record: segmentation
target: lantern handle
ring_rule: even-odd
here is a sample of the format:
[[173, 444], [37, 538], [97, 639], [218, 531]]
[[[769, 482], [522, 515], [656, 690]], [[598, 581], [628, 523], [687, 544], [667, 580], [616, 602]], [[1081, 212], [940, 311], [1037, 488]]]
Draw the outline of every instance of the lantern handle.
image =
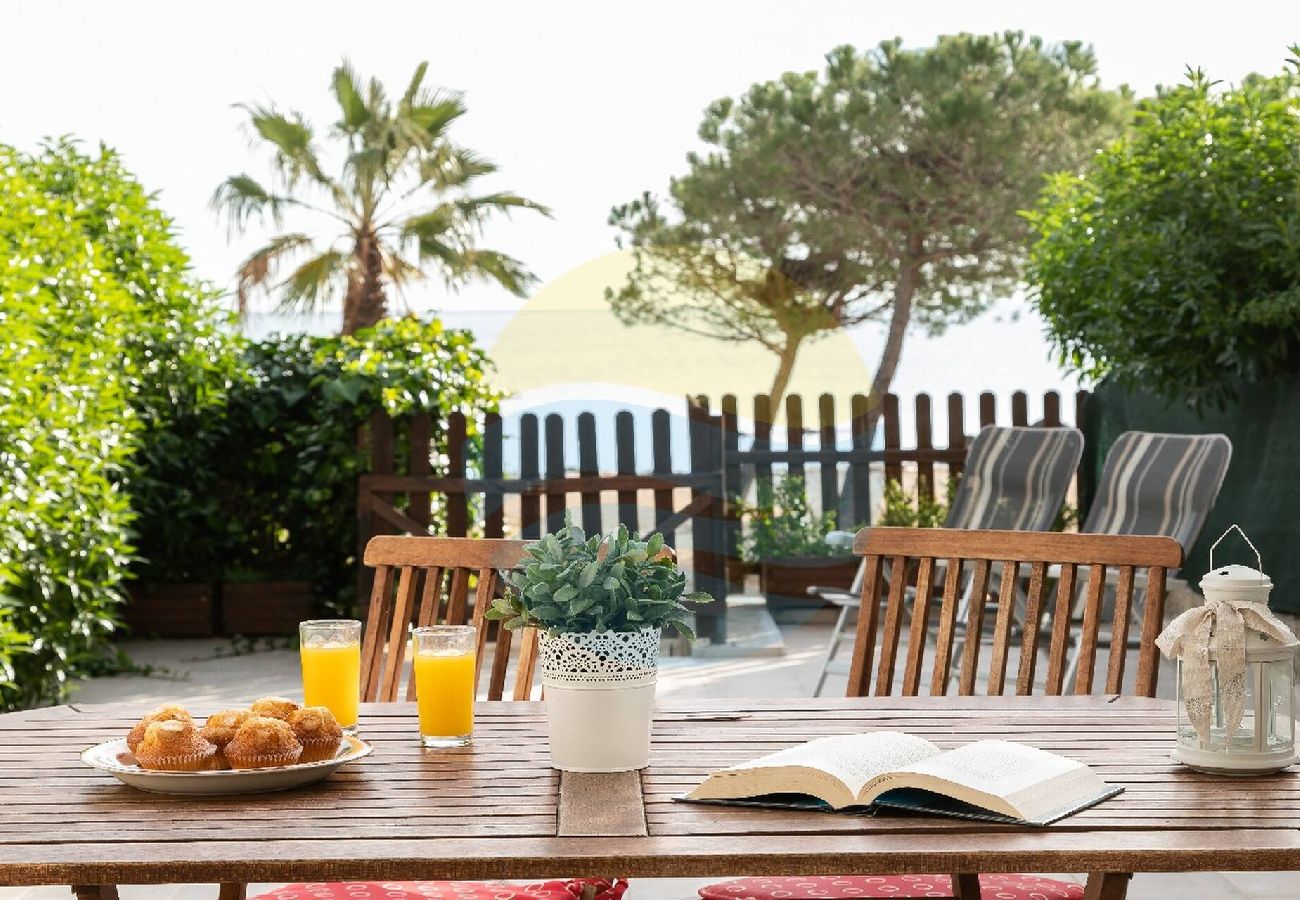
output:
[[1262, 559], [1259, 552], [1253, 543], [1245, 533], [1237, 524], [1233, 523], [1229, 527], [1214, 543], [1211, 547], [1209, 552], [1210, 562], [1210, 571], [1214, 570], [1213, 554], [1215, 549], [1230, 534], [1235, 531], [1240, 535], [1254, 553], [1257, 563], [1257, 571], [1260, 576], [1260, 582], [1263, 583], [1264, 579], [1264, 575], [1262, 569]]

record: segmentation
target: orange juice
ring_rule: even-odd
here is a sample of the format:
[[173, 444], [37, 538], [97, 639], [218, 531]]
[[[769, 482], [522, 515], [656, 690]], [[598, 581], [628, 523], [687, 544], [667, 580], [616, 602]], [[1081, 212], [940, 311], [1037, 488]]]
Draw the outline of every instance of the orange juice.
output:
[[328, 707], [342, 727], [351, 728], [357, 726], [360, 685], [360, 647], [359, 643], [345, 644], [332, 643], [321, 645], [302, 645], [300, 650], [305, 705]]
[[460, 738], [470, 736], [473, 727], [475, 653], [439, 653], [426, 651], [415, 654], [414, 663], [420, 732], [422, 738]]

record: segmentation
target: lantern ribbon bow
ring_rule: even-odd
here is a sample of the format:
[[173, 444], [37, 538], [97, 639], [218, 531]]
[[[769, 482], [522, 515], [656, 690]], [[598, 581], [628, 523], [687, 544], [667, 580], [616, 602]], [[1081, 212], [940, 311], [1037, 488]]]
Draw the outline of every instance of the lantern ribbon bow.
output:
[[1294, 640], [1294, 634], [1264, 604], [1247, 601], [1235, 601], [1210, 598], [1202, 605], [1180, 614], [1157, 636], [1156, 643], [1166, 658], [1182, 657], [1182, 695], [1188, 718], [1203, 744], [1208, 743], [1214, 702], [1210, 655], [1214, 654], [1218, 670], [1218, 691], [1224, 712], [1229, 740], [1234, 735], [1244, 715], [1245, 695], [1245, 636], [1247, 628], [1282, 642]]

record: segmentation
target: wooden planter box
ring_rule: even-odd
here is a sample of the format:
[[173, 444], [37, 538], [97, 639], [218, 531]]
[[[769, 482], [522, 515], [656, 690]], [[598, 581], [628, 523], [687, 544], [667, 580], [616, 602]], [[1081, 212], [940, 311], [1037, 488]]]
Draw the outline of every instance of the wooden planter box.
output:
[[767, 560], [762, 563], [760, 571], [762, 589], [769, 607], [774, 611], [793, 609], [814, 609], [825, 605], [823, 601], [806, 593], [809, 587], [815, 585], [849, 588], [861, 561], [861, 557], [850, 555], [826, 557], [790, 557]]
[[223, 634], [251, 636], [289, 636], [295, 634], [299, 623], [312, 617], [313, 603], [309, 583], [297, 581], [269, 581], [265, 582], [224, 582], [222, 587], [221, 608], [221, 629]]
[[135, 637], [186, 638], [209, 637], [214, 635], [215, 584], [204, 582], [191, 583], [132, 584], [129, 589], [129, 602], [123, 607], [123, 620]]

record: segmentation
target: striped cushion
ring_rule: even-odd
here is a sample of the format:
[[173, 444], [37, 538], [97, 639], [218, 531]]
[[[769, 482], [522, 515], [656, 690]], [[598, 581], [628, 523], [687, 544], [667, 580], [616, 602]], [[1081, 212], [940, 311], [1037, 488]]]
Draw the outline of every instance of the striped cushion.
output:
[[968, 454], [964, 472], [945, 523], [948, 528], [1044, 531], [1051, 527], [1062, 505], [1083, 450], [1083, 436], [1077, 429], [1060, 427], [1011, 427], [985, 426], [976, 437]]
[[1188, 551], [1199, 533], [1219, 493], [1231, 456], [1232, 444], [1223, 434], [1196, 435], [1164, 434], [1131, 431], [1121, 434], [1108, 452], [1092, 507], [1082, 530], [1091, 533], [1169, 536], [1177, 540]]
[[[867, 898], [953, 898], [951, 877], [946, 875], [899, 875], [895, 876], [819, 876], [743, 878], [706, 886], [697, 891], [703, 900], [863, 900]], [[1082, 885], [1030, 875], [1006, 874], [980, 874], [980, 895], [987, 900], [1082, 900], [1085, 892]]]

